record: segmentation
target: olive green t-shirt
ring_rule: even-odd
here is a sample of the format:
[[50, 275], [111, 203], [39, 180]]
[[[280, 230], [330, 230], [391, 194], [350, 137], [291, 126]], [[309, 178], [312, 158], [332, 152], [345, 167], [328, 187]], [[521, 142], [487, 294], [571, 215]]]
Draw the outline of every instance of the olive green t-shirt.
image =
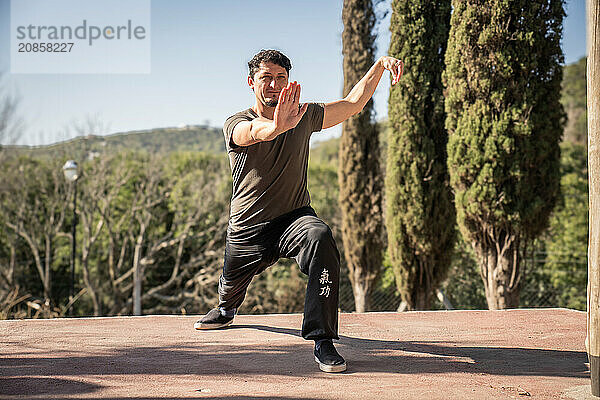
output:
[[271, 141], [260, 142], [249, 146], [237, 146], [232, 139], [233, 130], [239, 122], [253, 120], [259, 116], [251, 109], [241, 111], [228, 118], [225, 122], [223, 130], [233, 178], [233, 190], [230, 209], [229, 229], [235, 230], [271, 220], [290, 211], [310, 204], [310, 198], [307, 188], [307, 172], [310, 136], [314, 132], [321, 131], [324, 113], [324, 104], [309, 103], [306, 112], [296, 127], [281, 134]]

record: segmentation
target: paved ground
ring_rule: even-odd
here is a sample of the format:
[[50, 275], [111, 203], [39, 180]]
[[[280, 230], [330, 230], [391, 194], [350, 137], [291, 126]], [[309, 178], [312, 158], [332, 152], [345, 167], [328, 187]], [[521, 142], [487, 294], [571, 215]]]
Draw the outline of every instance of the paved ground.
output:
[[547, 310], [473, 311], [341, 314], [339, 352], [347, 358], [348, 372], [340, 374], [327, 374], [319, 371], [312, 355], [312, 343], [300, 338], [301, 315], [238, 316], [231, 327], [217, 331], [194, 331], [195, 316], [163, 316], [7, 321], [0, 321], [0, 398], [55, 399], [79, 398], [174, 399], [385, 399], [590, 399], [588, 364], [584, 346], [586, 330], [586, 313], [552, 308]]

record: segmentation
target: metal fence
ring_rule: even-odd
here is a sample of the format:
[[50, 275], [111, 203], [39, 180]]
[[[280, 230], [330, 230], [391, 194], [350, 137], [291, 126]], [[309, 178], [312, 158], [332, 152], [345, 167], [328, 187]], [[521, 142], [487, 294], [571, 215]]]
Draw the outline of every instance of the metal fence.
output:
[[[550, 308], [563, 307], [586, 311], [586, 290], [587, 254], [568, 255], [557, 263], [563, 267], [552, 271], [554, 275], [570, 276], [571, 281], [564, 283], [557, 283], [546, 267], [548, 253], [537, 251], [524, 261], [522, 266], [524, 271], [522, 284], [520, 289], [519, 308]], [[487, 309], [484, 285], [474, 260], [466, 265], [455, 266], [433, 299], [432, 309], [437, 310], [447, 309], [449, 304], [453, 309]], [[401, 297], [394, 284], [383, 285], [380, 283], [373, 292], [371, 299], [371, 311], [397, 311], [402, 303]], [[354, 300], [351, 286], [347, 276], [343, 275], [340, 288], [340, 310], [347, 312], [355, 311]], [[579, 274], [579, 280], [574, 279], [573, 274]], [[465, 274], [470, 278], [465, 280]]]

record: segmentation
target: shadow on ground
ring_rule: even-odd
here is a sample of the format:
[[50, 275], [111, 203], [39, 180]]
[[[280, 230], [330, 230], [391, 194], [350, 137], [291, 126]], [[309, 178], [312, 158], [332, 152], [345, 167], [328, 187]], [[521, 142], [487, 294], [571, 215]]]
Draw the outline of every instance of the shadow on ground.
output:
[[[201, 376], [229, 374], [242, 377], [273, 375], [299, 376], [306, 377], [321, 374], [315, 367], [312, 355], [312, 343], [287, 345], [280, 346], [272, 343], [264, 347], [255, 344], [228, 346], [224, 344], [200, 342], [196, 345], [178, 345], [162, 347], [122, 347], [104, 355], [60, 357], [60, 353], [28, 357], [0, 354], [0, 394], [38, 395], [49, 394], [57, 395], [92, 393], [101, 388], [97, 385], [64, 379], [65, 376], [106, 375], [196, 375]], [[586, 352], [535, 349], [510, 347], [478, 347], [451, 345], [441, 342], [391, 341], [341, 336], [338, 348], [348, 361], [348, 374], [359, 373], [439, 374], [450, 373], [477, 373], [514, 376], [520, 375], [589, 378]], [[225, 329], [253, 329], [285, 335], [300, 337], [300, 330], [259, 325], [236, 325]], [[263, 399], [250, 396], [246, 399]]]
[[[314, 400], [321, 400], [320, 398], [312, 397], [290, 397], [286, 396], [282, 397], [274, 397], [270, 395], [266, 397], [252, 396], [233, 395], [231, 396], [220, 396], [216, 397], [212, 396], [192, 397], [134, 397], [127, 396], [126, 400], [220, 400], [225, 399], [248, 400]], [[106, 397], [85, 397], [86, 400], [123, 400], [123, 397]], [[72, 400], [72, 397], [57, 397], [53, 394], [52, 399], [55, 400]], [[29, 393], [29, 394], [25, 393], [25, 395], [36, 395]], [[2, 382], [1, 378], [0, 382]]]

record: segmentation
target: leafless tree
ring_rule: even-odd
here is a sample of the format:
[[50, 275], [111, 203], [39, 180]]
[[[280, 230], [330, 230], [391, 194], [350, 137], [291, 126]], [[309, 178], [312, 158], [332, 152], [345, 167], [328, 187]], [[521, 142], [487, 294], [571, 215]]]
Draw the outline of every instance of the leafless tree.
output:
[[[121, 162], [114, 163], [115, 159], [111, 157], [104, 156], [85, 165], [88, 167], [83, 171], [81, 182], [81, 198], [77, 212], [80, 220], [82, 230], [81, 247], [81, 262], [84, 284], [91, 299], [95, 316], [102, 316], [102, 302], [100, 301], [102, 282], [105, 271], [100, 271], [100, 257], [95, 257], [96, 264], [95, 275], [90, 269], [90, 262], [94, 251], [98, 251], [101, 246], [98, 242], [102, 234], [110, 237], [106, 232], [107, 220], [110, 216], [110, 210], [113, 206], [120, 192], [127, 183], [129, 176], [129, 171], [120, 169]], [[109, 276], [115, 277], [112, 263], [108, 269], [114, 273]], [[115, 166], [118, 171], [123, 171], [122, 175], [114, 172]]]
[[35, 263], [43, 288], [45, 303], [51, 303], [51, 267], [55, 248], [55, 239], [66, 235], [62, 229], [65, 217], [66, 205], [65, 198], [66, 184], [61, 171], [60, 165], [48, 165], [38, 161], [31, 160], [27, 161], [21, 160], [17, 165], [16, 161], [14, 167], [5, 170], [4, 189], [0, 193], [4, 225], [11, 231], [25, 241]]

